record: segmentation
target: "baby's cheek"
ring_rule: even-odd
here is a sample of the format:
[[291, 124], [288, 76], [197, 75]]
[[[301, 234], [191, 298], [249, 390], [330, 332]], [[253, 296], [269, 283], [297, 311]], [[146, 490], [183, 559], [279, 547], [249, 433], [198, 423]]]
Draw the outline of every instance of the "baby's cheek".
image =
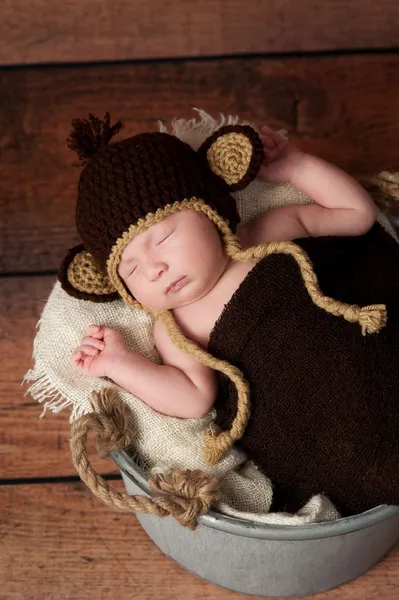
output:
[[209, 262], [212, 258], [214, 254], [213, 248], [208, 246], [203, 240], [199, 240], [195, 239], [190, 247], [186, 249], [184, 256], [185, 260], [189, 265], [194, 266], [201, 266], [205, 262]]
[[137, 295], [137, 291], [135, 288], [135, 287], [130, 280], [130, 278], [126, 278], [126, 279], [121, 277], [122, 282], [123, 280], [124, 285], [126, 288], [134, 298], [138, 300]]
[[153, 292], [145, 285], [138, 285], [138, 283], [133, 284], [130, 282], [126, 284], [128, 289], [137, 302], [141, 304], [149, 307], [158, 308], [155, 304], [156, 303], [156, 299]]

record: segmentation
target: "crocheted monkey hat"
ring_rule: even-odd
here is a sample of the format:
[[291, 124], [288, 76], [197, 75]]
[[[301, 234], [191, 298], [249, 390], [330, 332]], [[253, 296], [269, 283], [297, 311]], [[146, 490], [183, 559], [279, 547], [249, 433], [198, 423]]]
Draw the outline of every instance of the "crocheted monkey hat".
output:
[[108, 112], [102, 121], [90, 114], [88, 120], [75, 120], [68, 143], [71, 149], [76, 150], [84, 165], [79, 181], [76, 217], [77, 228], [83, 243], [69, 250], [60, 268], [59, 279], [64, 290], [77, 298], [99, 302], [111, 301], [120, 297], [127, 303], [137, 308], [151, 312], [162, 321], [172, 341], [181, 349], [193, 355], [202, 363], [225, 374], [237, 389], [237, 412], [229, 430], [219, 433], [213, 426], [208, 433], [204, 458], [211, 464], [217, 463], [228, 449], [243, 435], [250, 413], [250, 396], [249, 385], [241, 371], [235, 366], [214, 357], [200, 346], [183, 335], [170, 311], [152, 311], [137, 302], [118, 275], [118, 269], [123, 249], [137, 235], [155, 223], [180, 210], [194, 209], [203, 213], [217, 226], [227, 255], [236, 260], [253, 261], [275, 253], [289, 254], [297, 262], [305, 286], [314, 303], [322, 309], [336, 316], [361, 325], [363, 334], [378, 332], [386, 323], [386, 310], [384, 305], [359, 306], [346, 304], [324, 295], [321, 291], [309, 257], [300, 246], [290, 241], [278, 241], [268, 242], [243, 250], [235, 234], [239, 219], [235, 201], [230, 193], [243, 188], [255, 178], [264, 159], [263, 144], [255, 130], [247, 125], [223, 126], [206, 139], [197, 151], [176, 137], [165, 133], [144, 133], [116, 142], [108, 143], [121, 127], [120, 121], [111, 127]]
[[229, 192], [244, 188], [256, 175], [263, 161], [263, 145], [258, 135], [251, 127], [238, 125], [222, 127], [207, 139], [197, 151], [173, 135], [157, 132], [140, 134], [117, 142], [108, 143], [121, 127], [120, 121], [111, 127], [108, 112], [102, 121], [90, 114], [89, 120], [74, 120], [72, 132], [68, 140], [70, 148], [76, 150], [84, 165], [79, 181], [76, 220], [77, 229], [83, 244], [70, 249], [62, 264], [58, 278], [66, 291], [78, 298], [100, 302], [113, 300], [121, 296], [128, 303], [141, 308], [119, 276], [117, 270], [124, 247], [144, 229], [177, 211], [192, 208], [203, 212], [224, 232], [234, 233], [240, 220], [234, 199]]

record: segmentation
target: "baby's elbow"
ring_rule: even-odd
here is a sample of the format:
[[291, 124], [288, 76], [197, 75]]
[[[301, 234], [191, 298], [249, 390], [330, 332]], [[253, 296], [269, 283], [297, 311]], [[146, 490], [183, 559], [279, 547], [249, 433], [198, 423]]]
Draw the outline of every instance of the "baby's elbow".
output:
[[191, 393], [191, 400], [189, 409], [191, 418], [200, 418], [206, 415], [213, 406], [216, 401], [219, 387], [216, 373], [213, 369], [207, 368], [201, 370], [200, 374], [196, 373], [196, 376], [192, 375], [192, 381], [193, 387]]
[[211, 409], [214, 403], [214, 401], [210, 401], [210, 399], [208, 398], [201, 398], [199, 402], [198, 402], [192, 407], [191, 414], [191, 418], [200, 418], [205, 416]]
[[209, 411], [209, 409], [207, 410], [199, 408], [201, 407], [196, 407], [196, 408], [191, 411], [190, 410], [190, 415], [186, 418], [195, 419], [196, 419], [204, 417]]
[[194, 411], [194, 412], [189, 418], [195, 419], [199, 419], [207, 415], [211, 407], [210, 407], [206, 410], [202, 410]]
[[377, 208], [374, 203], [370, 203], [370, 204], [364, 207], [360, 210], [355, 212], [358, 213], [355, 220], [356, 231], [358, 235], [366, 234], [372, 227], [375, 223], [377, 218]]
[[193, 404], [190, 411], [192, 414], [191, 418], [200, 418], [206, 415], [210, 411], [214, 404], [216, 400], [216, 391], [211, 389], [204, 392], [200, 393]]

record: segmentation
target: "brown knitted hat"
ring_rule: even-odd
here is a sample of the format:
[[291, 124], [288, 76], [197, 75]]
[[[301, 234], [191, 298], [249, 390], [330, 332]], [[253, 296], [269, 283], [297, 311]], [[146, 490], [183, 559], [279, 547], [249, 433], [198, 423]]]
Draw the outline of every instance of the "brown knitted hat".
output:
[[189, 208], [214, 213], [214, 222], [222, 218], [234, 234], [240, 220], [234, 199], [229, 192], [244, 188], [256, 175], [263, 160], [263, 145], [258, 135], [251, 127], [238, 125], [222, 127], [206, 140], [197, 152], [186, 143], [172, 135], [156, 132], [140, 134], [118, 142], [108, 143], [121, 126], [120, 121], [111, 127], [108, 112], [103, 121], [89, 114], [89, 120], [76, 120], [68, 142], [70, 148], [76, 150], [84, 165], [79, 181], [76, 220], [77, 229], [83, 243], [69, 251], [61, 266], [59, 278], [65, 291], [77, 297], [97, 301], [108, 301], [119, 297], [115, 290], [130, 303], [129, 294], [116, 273], [123, 247], [144, 228], [178, 210]]

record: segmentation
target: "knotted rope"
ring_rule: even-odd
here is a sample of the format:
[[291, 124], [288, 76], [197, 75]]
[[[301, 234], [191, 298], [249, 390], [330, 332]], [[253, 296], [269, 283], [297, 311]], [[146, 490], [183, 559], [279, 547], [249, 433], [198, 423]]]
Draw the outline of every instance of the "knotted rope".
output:
[[81, 478], [96, 497], [112, 508], [125, 512], [137, 512], [155, 515], [162, 518], [171, 515], [183, 526], [192, 530], [196, 529], [198, 516], [206, 513], [220, 498], [217, 478], [207, 476], [201, 470], [177, 470], [171, 473], [151, 475], [148, 483], [152, 491], [161, 495], [150, 498], [140, 495], [132, 496], [113, 490], [93, 468], [88, 457], [87, 440], [90, 430], [95, 434], [99, 457], [108, 456], [110, 452], [132, 447], [133, 437], [129, 427], [130, 410], [124, 402], [118, 400], [116, 390], [104, 388], [98, 392], [93, 392], [90, 399], [94, 412], [83, 416], [72, 424], [70, 443], [73, 463]]

